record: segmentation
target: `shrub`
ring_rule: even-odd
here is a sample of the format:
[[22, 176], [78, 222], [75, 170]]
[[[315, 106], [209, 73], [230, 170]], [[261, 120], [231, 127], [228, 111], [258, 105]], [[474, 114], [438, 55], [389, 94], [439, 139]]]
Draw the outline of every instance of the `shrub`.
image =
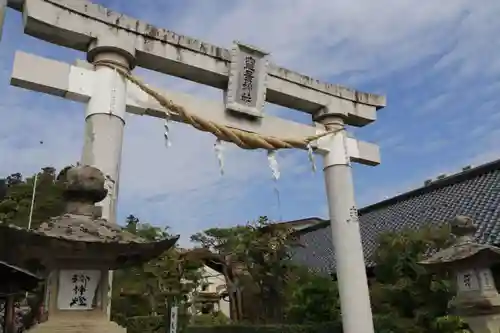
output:
[[217, 313], [209, 314], [201, 314], [193, 316], [190, 322], [193, 326], [218, 326], [225, 325], [229, 324], [230, 321], [228, 317], [226, 316], [221, 312], [215, 312]]
[[159, 327], [164, 323], [165, 319], [163, 316], [139, 316], [137, 317], [130, 317], [125, 320], [125, 325], [127, 329], [127, 333], [153, 333]]
[[[322, 324], [302, 325], [265, 325], [261, 326], [240, 324], [212, 326], [188, 326], [183, 330], [179, 329], [179, 333], [332, 333], [341, 332], [341, 328], [338, 323], [326, 323]], [[149, 317], [134, 317], [127, 319], [127, 333], [152, 333], [157, 332], [162, 333], [166, 331], [164, 328], [164, 317], [160, 316], [153, 316]], [[156, 331], [157, 328], [163, 328]]]

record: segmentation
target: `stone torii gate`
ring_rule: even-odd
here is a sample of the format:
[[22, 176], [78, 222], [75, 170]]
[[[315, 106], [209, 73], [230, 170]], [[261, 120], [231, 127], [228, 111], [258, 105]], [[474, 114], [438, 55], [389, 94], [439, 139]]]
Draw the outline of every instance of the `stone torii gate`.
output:
[[[88, 63], [80, 61], [72, 65], [19, 52], [16, 55], [11, 83], [16, 86], [81, 102], [87, 103], [85, 141], [81, 163], [100, 168], [111, 184], [108, 198], [103, 201], [103, 218], [115, 223], [123, 135], [126, 112], [186, 122], [186, 118], [174, 108], [168, 110], [161, 106], [158, 100], [133, 83], [123, 74], [138, 66], [225, 90], [225, 101], [212, 102], [175, 92], [161, 92], [174, 103], [181, 105], [193, 115], [231, 129], [257, 134], [262, 137], [285, 138], [303, 142], [304, 138], [323, 133], [328, 133], [312, 143], [313, 149], [324, 157], [324, 169], [333, 241], [335, 248], [343, 325], [345, 333], [373, 333], [373, 325], [369, 295], [352, 181], [351, 161], [376, 166], [380, 161], [378, 147], [347, 136], [344, 125], [363, 126], [375, 121], [377, 110], [385, 106], [385, 97], [355, 91], [341, 86], [325, 83], [269, 63], [267, 53], [250, 46], [237, 43], [229, 50], [169, 31], [115, 12], [85, 0], [7, 0], [8, 7], [24, 12], [24, 33], [55, 44], [86, 52]], [[310, 126], [262, 114], [262, 108], [265, 101], [310, 114], [313, 118]], [[0, 0], [0, 23], [6, 8]], [[296, 148], [308, 149], [306, 145], [296, 144]]]

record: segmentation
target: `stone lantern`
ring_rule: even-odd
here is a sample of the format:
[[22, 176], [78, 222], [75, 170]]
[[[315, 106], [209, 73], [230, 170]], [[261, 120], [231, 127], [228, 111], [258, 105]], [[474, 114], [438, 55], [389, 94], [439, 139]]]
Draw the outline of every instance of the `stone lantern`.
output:
[[490, 267], [494, 264], [500, 262], [500, 248], [493, 246], [475, 243], [474, 236], [476, 229], [471, 218], [463, 216], [457, 216], [452, 222], [452, 232], [456, 237], [455, 243], [448, 248], [438, 252], [420, 263], [421, 264], [435, 270], [445, 270], [453, 273], [455, 277], [457, 294], [449, 305], [451, 312], [461, 317], [475, 333], [500, 332], [500, 299]]
[[78, 166], [69, 168], [59, 176], [65, 181], [64, 196], [66, 203], [65, 214], [50, 219], [35, 230], [28, 230], [0, 224], [0, 256], [2, 260], [20, 265], [31, 265], [35, 262], [45, 269], [47, 282], [46, 305], [49, 315], [48, 320], [29, 331], [38, 333], [81, 332], [126, 332], [125, 329], [109, 321], [108, 312], [111, 292], [109, 271], [149, 261], [175, 245], [178, 237], [155, 242], [149, 242], [126, 231], [117, 225], [102, 219], [98, 207], [94, 205], [105, 198], [107, 191], [104, 186], [105, 180], [101, 171], [91, 166]]

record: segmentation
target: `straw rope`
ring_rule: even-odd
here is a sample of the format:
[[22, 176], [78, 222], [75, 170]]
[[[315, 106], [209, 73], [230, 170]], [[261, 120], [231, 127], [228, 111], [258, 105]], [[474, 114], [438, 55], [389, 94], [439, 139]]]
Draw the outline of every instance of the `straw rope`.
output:
[[313, 136], [309, 136], [301, 139], [287, 138], [279, 138], [271, 136], [264, 136], [257, 133], [249, 132], [233, 128], [207, 120], [191, 113], [182, 106], [177, 104], [148, 86], [140, 79], [133, 75], [120, 64], [109, 60], [100, 60], [95, 62], [93, 66], [105, 66], [114, 69], [125, 78], [136, 85], [143, 91], [154, 98], [157, 102], [169, 111], [173, 111], [186, 123], [199, 130], [211, 133], [216, 136], [220, 140], [233, 143], [241, 148], [250, 150], [257, 149], [265, 149], [269, 151], [294, 148], [303, 149], [309, 149], [311, 143], [322, 137], [338, 132], [344, 129], [343, 127], [331, 131], [327, 131]]

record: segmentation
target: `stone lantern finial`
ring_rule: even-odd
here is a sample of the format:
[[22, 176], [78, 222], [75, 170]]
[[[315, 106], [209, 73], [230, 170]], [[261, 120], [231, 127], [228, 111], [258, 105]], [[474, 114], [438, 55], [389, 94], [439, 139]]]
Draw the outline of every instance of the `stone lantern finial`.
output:
[[95, 205], [106, 197], [108, 191], [105, 187], [105, 178], [102, 172], [98, 169], [94, 167], [86, 165], [79, 165], [77, 166], [64, 169], [58, 177], [64, 179], [64, 191], [63, 195], [67, 203], [65, 213], [70, 214], [92, 216], [97, 219], [101, 214], [99, 209]]
[[452, 234], [453, 234], [459, 238], [458, 240], [459, 242], [466, 241], [473, 241], [475, 233], [477, 228], [474, 225], [472, 218], [465, 216], [461, 215], [457, 215], [451, 222], [451, 230]]

